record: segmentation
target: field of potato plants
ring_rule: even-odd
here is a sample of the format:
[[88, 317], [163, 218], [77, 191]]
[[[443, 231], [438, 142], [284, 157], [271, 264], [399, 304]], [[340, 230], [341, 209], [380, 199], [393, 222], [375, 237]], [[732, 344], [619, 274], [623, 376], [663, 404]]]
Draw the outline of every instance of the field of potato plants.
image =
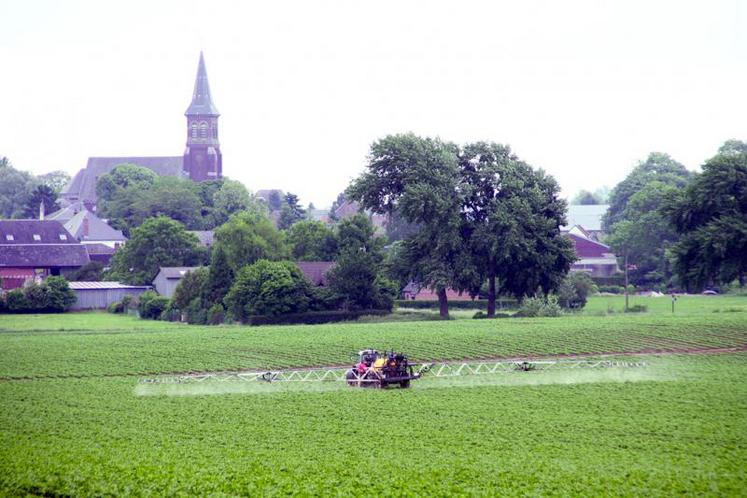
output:
[[[747, 298], [693, 298], [689, 311], [685, 301], [673, 316], [663, 305], [651, 304], [648, 314], [592, 313], [610, 307], [605, 301], [591, 302], [591, 312], [563, 318], [431, 321], [259, 327], [197, 327], [96, 313], [26, 316], [0, 315], [0, 496], [84, 496], [387, 495], [743, 495], [747, 478]], [[343, 385], [263, 386], [208, 385], [174, 394], [142, 391], [141, 378], [174, 373], [347, 364], [353, 351], [367, 347], [402, 349], [416, 360], [614, 355], [647, 363], [642, 369], [575, 372], [527, 372], [458, 379], [421, 379], [408, 390], [352, 389]]]

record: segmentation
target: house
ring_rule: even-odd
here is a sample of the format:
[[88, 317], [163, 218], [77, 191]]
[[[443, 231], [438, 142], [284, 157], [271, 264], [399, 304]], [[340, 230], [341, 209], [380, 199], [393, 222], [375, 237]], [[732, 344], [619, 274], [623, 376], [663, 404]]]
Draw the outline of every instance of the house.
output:
[[77, 301], [69, 308], [72, 310], [84, 310], [105, 309], [112, 303], [120, 301], [126, 296], [131, 296], [135, 297], [140, 295], [151, 288], [150, 286], [135, 286], [123, 284], [116, 282], [86, 282], [74, 281], [69, 283], [70, 288], [76, 293]]
[[43, 219], [59, 221], [80, 242], [84, 244], [103, 244], [113, 249], [115, 249], [127, 241], [127, 239], [121, 231], [113, 228], [105, 221], [98, 217], [86, 208], [83, 202], [76, 202], [66, 206], [59, 210], [48, 215], [44, 215]]
[[[414, 282], [410, 282], [403, 288], [402, 295], [402, 299], [405, 300], [432, 301], [438, 301], [438, 294], [433, 290], [422, 286]], [[450, 288], [446, 290], [447, 299], [451, 301], [470, 301], [474, 299], [468, 294], [459, 292]]]
[[304, 276], [314, 287], [326, 287], [328, 284], [327, 273], [331, 268], [335, 266], [335, 262], [317, 261], [300, 261], [295, 263], [304, 275]]
[[28, 280], [36, 279], [40, 280], [51, 275], [67, 276], [89, 262], [90, 258], [84, 245], [80, 243], [73, 236], [58, 220], [0, 220], [0, 278], [2, 278], [2, 288], [6, 290], [20, 287]]
[[125, 163], [132, 164], [149, 169], [158, 175], [187, 178], [197, 182], [222, 178], [222, 157], [218, 135], [218, 119], [220, 115], [212, 100], [203, 54], [200, 53], [192, 100], [185, 114], [187, 121], [187, 141], [183, 156], [157, 157], [129, 156], [125, 157], [90, 157], [85, 167], [78, 172], [60, 194], [61, 199], [67, 204], [81, 202], [90, 212], [96, 212], [97, 195], [96, 190], [96, 182], [100, 176], [110, 172], [117, 166]]
[[578, 231], [570, 231], [564, 233], [573, 243], [578, 260], [573, 263], [570, 271], [585, 271], [592, 277], [606, 277], [611, 276], [619, 271], [616, 257], [608, 246], [590, 238], [584, 236]]
[[170, 298], [172, 297], [177, 286], [181, 280], [186, 274], [201, 267], [161, 267], [153, 282], [153, 286], [158, 293], [162, 296]]

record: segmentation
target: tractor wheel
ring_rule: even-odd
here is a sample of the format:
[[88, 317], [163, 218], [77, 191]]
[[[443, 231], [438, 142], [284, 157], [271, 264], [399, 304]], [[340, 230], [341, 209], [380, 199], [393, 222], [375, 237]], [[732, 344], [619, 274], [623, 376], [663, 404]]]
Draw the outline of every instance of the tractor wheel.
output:
[[409, 379], [400, 382], [400, 388], [401, 388], [405, 389], [410, 387], [410, 381]]

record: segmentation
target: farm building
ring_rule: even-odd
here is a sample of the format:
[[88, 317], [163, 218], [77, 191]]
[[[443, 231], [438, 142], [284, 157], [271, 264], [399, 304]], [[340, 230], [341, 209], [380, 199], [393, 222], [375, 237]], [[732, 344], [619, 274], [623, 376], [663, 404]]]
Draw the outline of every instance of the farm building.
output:
[[70, 287], [75, 293], [77, 297], [77, 301], [72, 305], [71, 310], [85, 310], [106, 309], [111, 303], [120, 301], [127, 295], [135, 297], [150, 289], [150, 286], [134, 286], [122, 284], [118, 282], [79, 282], [75, 281], [69, 283]]
[[200, 267], [161, 267], [158, 273], [152, 282], [155, 289], [160, 295], [171, 298], [173, 295], [176, 288], [180, 281], [186, 274], [199, 268]]
[[58, 220], [0, 220], [0, 278], [2, 278], [2, 289], [7, 290], [21, 287], [28, 280], [40, 280], [51, 275], [68, 275], [90, 261], [89, 255], [84, 245], [79, 243], [63, 226]]
[[573, 263], [570, 271], [584, 271], [593, 277], [608, 277], [613, 275], [619, 271], [617, 259], [609, 247], [601, 243], [586, 237], [575, 231], [571, 231], [564, 234], [573, 242], [578, 260]]

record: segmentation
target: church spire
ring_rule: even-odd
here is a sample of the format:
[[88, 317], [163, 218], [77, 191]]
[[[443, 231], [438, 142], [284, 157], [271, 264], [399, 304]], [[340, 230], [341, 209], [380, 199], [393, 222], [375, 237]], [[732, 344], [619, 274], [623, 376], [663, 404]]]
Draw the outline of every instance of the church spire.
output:
[[194, 116], [198, 115], [205, 116], [219, 116], [219, 112], [213, 103], [211, 98], [209, 84], [205, 66], [204, 57], [201, 51], [200, 56], [192, 100], [191, 104], [185, 113], [186, 116]]

